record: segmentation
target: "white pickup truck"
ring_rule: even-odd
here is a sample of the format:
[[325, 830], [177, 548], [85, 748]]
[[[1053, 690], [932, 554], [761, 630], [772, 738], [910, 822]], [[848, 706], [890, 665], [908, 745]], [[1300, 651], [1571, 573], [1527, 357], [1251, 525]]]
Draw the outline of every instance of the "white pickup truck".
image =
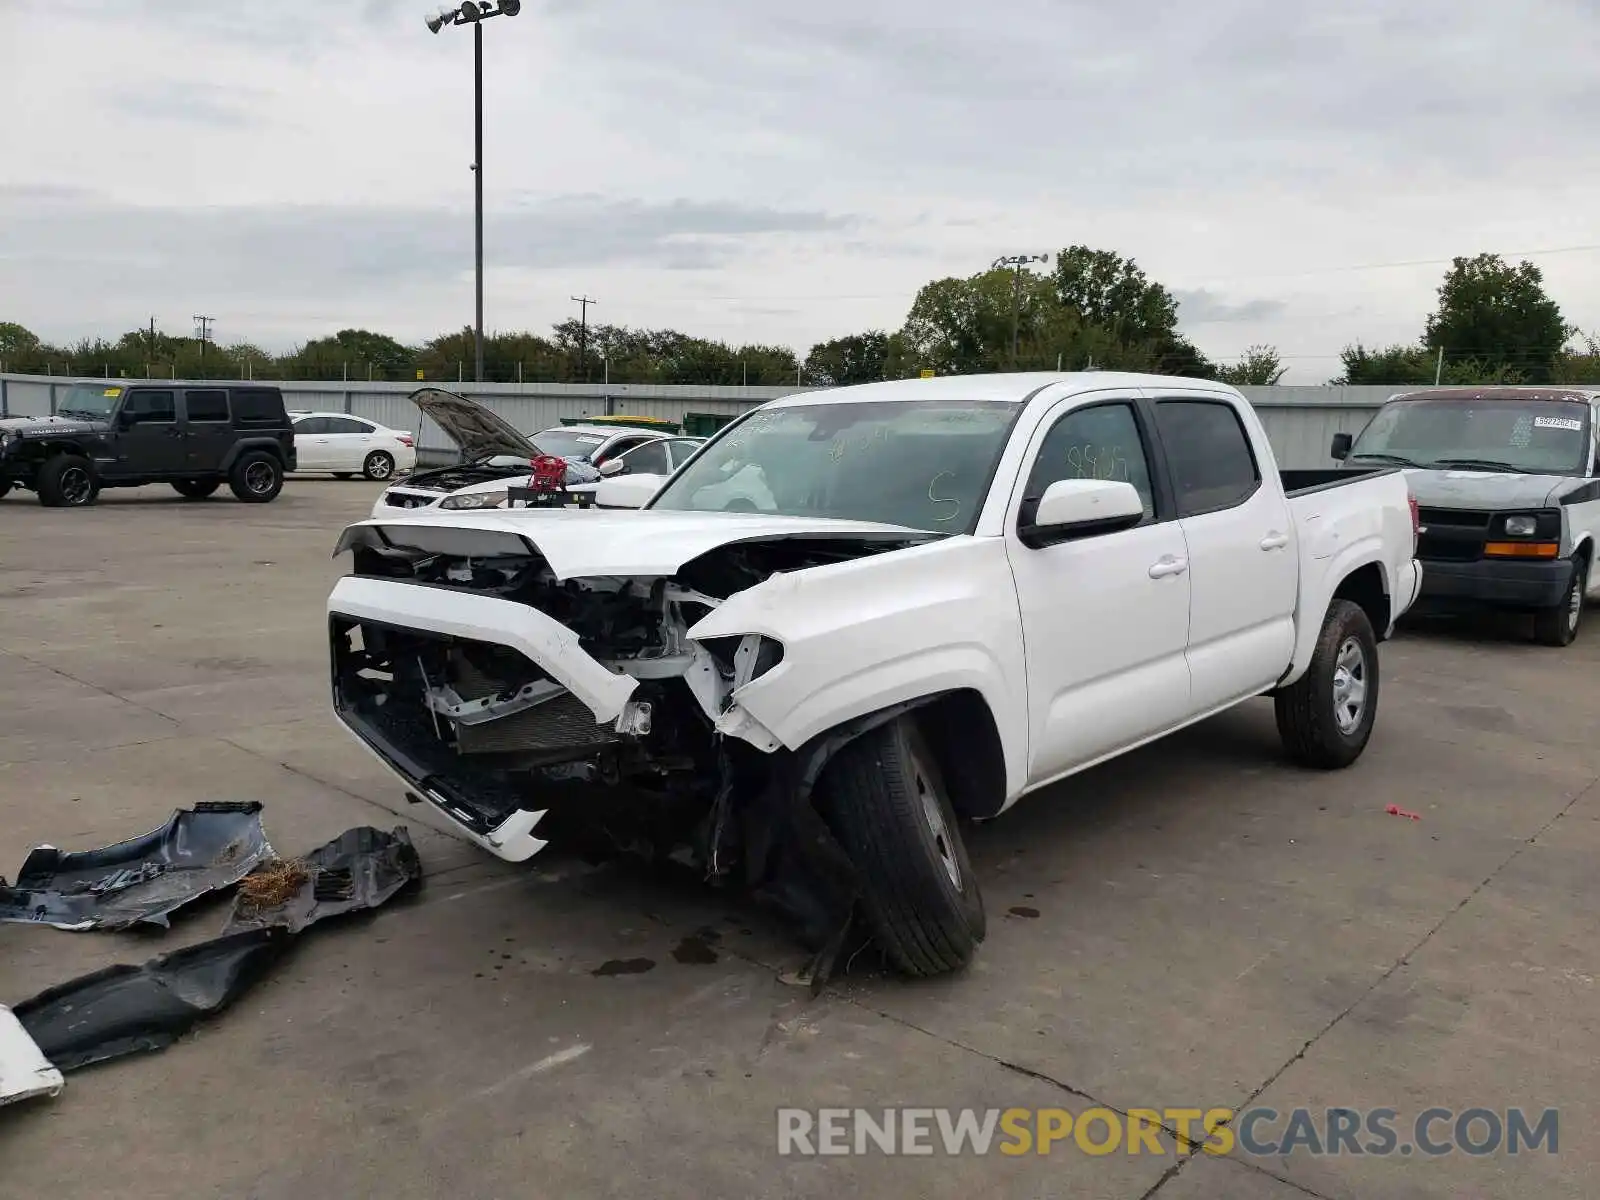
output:
[[770, 403], [723, 429], [658, 489], [627, 477], [602, 482], [600, 503], [644, 509], [471, 511], [364, 521], [346, 530], [337, 547], [355, 559], [328, 599], [335, 710], [349, 729], [400, 777], [411, 798], [499, 857], [522, 861], [567, 830], [603, 828], [619, 845], [652, 847], [737, 879], [791, 917], [825, 973], [857, 914], [893, 964], [911, 975], [935, 974], [965, 965], [985, 933], [984, 908], [957, 822], [994, 817], [1025, 795], [1227, 707], [1270, 694], [1289, 754], [1313, 768], [1346, 767], [1365, 749], [1380, 695], [1378, 646], [1419, 592], [1415, 507], [1399, 471], [1279, 472], [1257, 415], [1235, 389], [1206, 381], [1094, 373], [937, 378], [802, 393]]

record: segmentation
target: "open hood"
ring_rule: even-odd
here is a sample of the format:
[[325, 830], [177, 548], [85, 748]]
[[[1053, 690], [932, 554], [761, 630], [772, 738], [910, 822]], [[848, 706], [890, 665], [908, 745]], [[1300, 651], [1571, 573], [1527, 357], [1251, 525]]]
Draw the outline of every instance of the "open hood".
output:
[[1550, 503], [1551, 496], [1565, 485], [1577, 486], [1585, 481], [1569, 476], [1549, 475], [1462, 469], [1424, 469], [1404, 470], [1409, 486], [1418, 503], [1424, 506], [1486, 510], [1540, 508]]
[[738, 542], [828, 538], [913, 543], [935, 540], [945, 535], [881, 523], [738, 513], [704, 513], [645, 510], [553, 510], [430, 513], [395, 520], [373, 519], [347, 528], [337, 544], [336, 555], [356, 545], [388, 544], [437, 553], [477, 556], [523, 552], [531, 543], [560, 580], [614, 576], [670, 576], [683, 565], [719, 547]]
[[541, 453], [535, 444], [503, 419], [482, 405], [458, 394], [435, 388], [425, 388], [412, 393], [408, 398], [458, 446], [467, 462], [498, 456], [529, 459]]

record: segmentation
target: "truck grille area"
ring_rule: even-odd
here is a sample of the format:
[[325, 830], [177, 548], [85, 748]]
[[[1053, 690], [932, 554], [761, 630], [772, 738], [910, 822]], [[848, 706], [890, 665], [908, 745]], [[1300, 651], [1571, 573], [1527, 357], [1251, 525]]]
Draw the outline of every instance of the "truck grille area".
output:
[[456, 731], [457, 746], [462, 754], [485, 754], [526, 752], [540, 754], [570, 750], [586, 753], [601, 746], [616, 743], [619, 739], [612, 727], [597, 725], [591, 711], [570, 692], [517, 714], [481, 724], [459, 726]]

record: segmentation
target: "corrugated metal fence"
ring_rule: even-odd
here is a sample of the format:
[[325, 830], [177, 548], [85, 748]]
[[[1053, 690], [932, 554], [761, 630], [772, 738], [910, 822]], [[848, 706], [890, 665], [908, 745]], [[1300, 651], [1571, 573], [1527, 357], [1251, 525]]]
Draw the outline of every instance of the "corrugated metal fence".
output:
[[[759, 387], [620, 384], [527, 384], [447, 385], [485, 404], [519, 429], [531, 432], [557, 425], [564, 418], [618, 414], [651, 416], [678, 421], [691, 412], [735, 415], [766, 401], [805, 390], [797, 387]], [[1314, 468], [1329, 465], [1328, 448], [1334, 432], [1358, 432], [1387, 397], [1403, 389], [1393, 387], [1274, 386], [1241, 388], [1261, 417], [1283, 468]], [[424, 460], [432, 462], [452, 449], [440, 430], [420, 416], [406, 398], [417, 385], [405, 383], [285, 381], [280, 383], [290, 409], [353, 413], [388, 426], [416, 432]], [[74, 379], [0, 374], [0, 416], [44, 415], [54, 411], [57, 394]]]

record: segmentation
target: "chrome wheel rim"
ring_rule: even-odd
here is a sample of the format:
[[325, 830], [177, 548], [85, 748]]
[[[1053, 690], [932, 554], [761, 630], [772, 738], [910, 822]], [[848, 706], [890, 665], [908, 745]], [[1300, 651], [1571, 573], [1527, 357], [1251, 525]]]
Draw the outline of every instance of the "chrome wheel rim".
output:
[[1568, 607], [1567, 619], [1568, 631], [1575, 631], [1580, 620], [1584, 599], [1586, 581], [1583, 573], [1580, 569], [1575, 576]]
[[391, 462], [385, 455], [374, 455], [368, 462], [367, 472], [373, 479], [387, 479], [394, 469]]
[[252, 494], [263, 495], [271, 491], [275, 478], [275, 472], [269, 463], [259, 461], [248, 465], [245, 474], [245, 483], [247, 488]]
[[962, 889], [962, 871], [955, 851], [954, 838], [945, 819], [939, 796], [920, 763], [913, 757], [911, 764], [912, 783], [917, 792], [925, 822], [933, 838], [935, 848], [946, 875], [957, 892]]
[[1368, 673], [1366, 655], [1360, 642], [1352, 637], [1343, 642], [1337, 654], [1332, 686], [1335, 718], [1340, 731], [1348, 736], [1360, 726], [1366, 708], [1368, 688]]
[[60, 488], [63, 498], [68, 505], [76, 506], [86, 503], [92, 493], [92, 481], [88, 471], [79, 467], [70, 467], [62, 472], [60, 479]]

